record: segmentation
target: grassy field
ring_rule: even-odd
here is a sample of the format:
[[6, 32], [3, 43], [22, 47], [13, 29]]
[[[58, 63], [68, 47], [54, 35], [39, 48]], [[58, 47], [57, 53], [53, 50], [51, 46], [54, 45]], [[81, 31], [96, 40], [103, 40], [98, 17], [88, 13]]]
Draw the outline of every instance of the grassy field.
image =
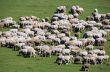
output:
[[[37, 58], [24, 58], [20, 56], [16, 56], [18, 55], [17, 52], [13, 51], [10, 49], [5, 48], [1, 48], [0, 51], [0, 72], [80, 72], [81, 65], [80, 64], [76, 64], [62, 65], [60, 66], [54, 63], [54, 62], [56, 58], [57, 57], [48, 58], [50, 57], [43, 58], [38, 56]], [[105, 64], [101, 65], [99, 65], [93, 66], [95, 65], [91, 66], [90, 72], [109, 72], [110, 68], [110, 66], [108, 66]]]
[[[90, 15], [94, 8], [98, 8], [99, 10], [99, 12], [104, 13], [110, 12], [110, 0], [0, 0], [0, 18], [3, 18], [9, 16], [13, 17], [16, 21], [17, 21], [20, 16], [30, 15], [34, 15], [39, 17], [42, 18], [46, 17], [47, 16], [51, 17], [57, 6], [64, 5], [68, 7], [68, 13], [72, 5], [78, 5], [84, 8], [85, 12], [80, 16], [80, 19], [85, 19], [86, 16]], [[12, 51], [12, 49], [6, 48], [0, 48], [0, 72], [80, 72], [81, 65], [77, 64], [64, 65], [60, 66], [54, 63], [56, 57], [48, 58], [43, 58], [38, 56], [37, 58], [24, 58], [20, 56], [16, 56], [19, 54], [15, 51]], [[110, 72], [110, 66], [108, 66], [105, 64], [101, 65], [99, 65], [93, 66], [91, 67], [90, 72]], [[110, 41], [107, 41], [106, 46], [105, 44], [107, 54], [109, 54], [110, 56]], [[9, 29], [7, 28], [1, 29], [0, 27], [0, 31], [5, 31]]]
[[82, 14], [80, 18], [82, 18], [82, 19], [86, 17], [86, 16], [91, 14], [92, 11], [96, 8], [98, 8], [101, 13], [105, 13], [110, 12], [110, 0], [0, 0], [0, 18], [3, 18], [9, 16], [15, 17], [13, 18], [17, 20], [20, 16], [30, 15], [34, 15], [37, 16], [41, 18], [43, 18], [47, 16], [51, 17], [57, 6], [63, 5], [67, 6], [68, 10], [69, 11], [71, 7], [71, 6], [76, 5], [78, 5], [84, 8], [85, 11], [84, 14]]

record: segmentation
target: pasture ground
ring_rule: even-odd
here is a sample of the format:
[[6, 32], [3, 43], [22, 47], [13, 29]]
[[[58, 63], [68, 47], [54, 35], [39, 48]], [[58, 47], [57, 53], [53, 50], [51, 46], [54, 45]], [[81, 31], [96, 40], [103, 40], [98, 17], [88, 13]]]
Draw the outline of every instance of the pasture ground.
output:
[[[72, 5], [78, 5], [84, 8], [85, 12], [78, 18], [83, 19], [85, 19], [86, 16], [90, 15], [94, 8], [98, 8], [99, 10], [99, 12], [104, 13], [110, 12], [110, 0], [0, 0], [0, 18], [4, 18], [8, 16], [10, 16], [14, 18], [17, 22], [20, 16], [30, 15], [34, 15], [40, 17], [38, 18], [43, 18], [48, 16], [51, 17], [57, 6], [64, 5], [68, 7], [68, 13]], [[54, 63], [56, 57], [48, 58], [50, 57], [43, 58], [38, 56], [37, 58], [24, 58], [20, 56], [16, 56], [18, 55], [18, 52], [14, 51], [11, 50], [13, 49], [7, 48], [0, 48], [0, 72], [80, 72], [81, 65], [80, 64], [76, 64], [62, 65], [60, 66]], [[91, 66], [90, 72], [110, 72], [110, 66], [105, 65], [107, 64], [103, 64], [101, 65]], [[106, 51], [110, 56], [110, 41], [107, 41], [106, 45], [105, 46]], [[1, 29], [0, 27], [0, 31], [5, 31], [10, 30], [7, 28]]]

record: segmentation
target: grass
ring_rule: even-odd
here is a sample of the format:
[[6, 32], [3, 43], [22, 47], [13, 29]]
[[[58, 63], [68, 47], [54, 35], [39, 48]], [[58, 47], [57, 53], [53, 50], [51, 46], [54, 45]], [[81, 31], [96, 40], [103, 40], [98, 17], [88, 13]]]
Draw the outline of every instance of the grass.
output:
[[[54, 63], [54, 62], [56, 58], [55, 56], [50, 57], [52, 58], [46, 57], [41, 57], [37, 56], [36, 58], [23, 58], [22, 56], [18, 56], [18, 52], [16, 51], [11, 50], [13, 49], [1, 47], [0, 50], [0, 72], [80, 72], [81, 65], [80, 64], [76, 64], [62, 65], [60, 66]], [[95, 65], [97, 66], [93, 65], [91, 67], [90, 72], [109, 72], [110, 70], [110, 66], [106, 65], [107, 64], [103, 64], [101, 65]], [[105, 51], [106, 49], [107, 54], [109, 54], [110, 56], [110, 49], [109, 51], [110, 45], [110, 41], [107, 41]]]
[[[57, 6], [63, 5], [67, 6], [68, 10], [68, 13], [72, 5], [78, 5], [84, 8], [85, 12], [78, 18], [83, 19], [85, 19], [86, 16], [90, 15], [94, 8], [98, 8], [99, 10], [99, 12], [104, 13], [110, 12], [110, 0], [0, 0], [0, 18], [3, 18], [9, 16], [13, 17], [17, 22], [20, 16], [22, 16], [29, 15], [27, 16], [34, 15], [40, 17], [38, 18], [43, 18], [49, 16], [47, 17], [51, 17]], [[14, 51], [11, 50], [13, 49], [5, 48], [0, 48], [0, 72], [80, 72], [81, 65], [77, 64], [64, 65], [60, 66], [56, 64], [54, 64], [56, 57], [53, 56], [52, 58], [44, 58], [37, 56], [39, 57], [33, 58], [24, 58], [20, 56], [16, 56], [18, 55], [18, 52]], [[108, 66], [105, 64], [101, 65], [92, 66], [90, 72], [109, 72], [110, 70], [110, 66]], [[106, 46], [105, 44], [107, 54], [109, 54], [110, 56], [110, 41], [107, 41]], [[10, 30], [7, 28], [0, 28], [0, 31], [5, 31]], [[83, 32], [82, 34], [81, 32], [81, 38], [82, 36]]]
[[21, 16], [29, 15], [33, 15], [37, 16], [41, 18], [43, 18], [47, 16], [51, 17], [57, 6], [63, 5], [67, 6], [68, 9], [67, 10], [69, 11], [71, 7], [71, 6], [76, 5], [78, 5], [84, 8], [85, 12], [79, 17], [82, 19], [83, 19], [87, 16], [91, 14], [91, 12], [95, 9], [93, 8], [98, 8], [101, 13], [105, 13], [110, 12], [110, 0], [82, 0], [84, 1], [80, 0], [0, 0], [0, 18], [5, 18], [3, 17], [11, 16], [16, 20]]
[[[15, 51], [10, 50], [12, 49], [2, 48], [0, 50], [0, 58], [1, 56], [0, 61], [0, 72], [80, 72], [81, 65], [77, 64], [73, 64], [65, 65], [60, 66], [56, 64], [54, 64], [55, 59], [57, 58], [53, 56], [54, 57], [50, 58], [49, 57], [43, 58], [38, 56], [37, 58], [24, 58], [20, 56], [16, 56], [19, 54]], [[92, 66], [91, 70], [89, 71], [92, 72], [109, 72], [110, 66], [107, 66], [105, 63], [104, 65], [100, 65]]]
[[0, 28], [0, 31], [5, 32], [5, 31], [9, 31], [11, 29], [6, 27], [4, 28]]

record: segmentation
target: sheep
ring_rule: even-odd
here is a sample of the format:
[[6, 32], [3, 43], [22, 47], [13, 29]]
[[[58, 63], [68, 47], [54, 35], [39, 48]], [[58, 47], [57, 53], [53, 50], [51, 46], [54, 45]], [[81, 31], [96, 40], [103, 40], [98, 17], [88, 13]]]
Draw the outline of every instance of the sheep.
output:
[[65, 33], [61, 33], [56, 35], [58, 36], [56, 37], [61, 38], [66, 36]]
[[34, 23], [33, 21], [26, 20], [24, 21], [20, 21], [19, 24], [21, 28], [27, 28], [31, 29], [33, 27]]
[[102, 33], [102, 37], [106, 37], [107, 36], [107, 32], [103, 30], [99, 30], [100, 33]]
[[108, 19], [104, 19], [102, 22], [103, 25], [110, 25], [110, 21]]
[[107, 19], [110, 19], [110, 13], [107, 13], [106, 16]]
[[19, 29], [20, 27], [20, 25], [19, 25], [15, 24], [17, 25], [12, 25], [11, 28], [14, 28]]
[[71, 51], [70, 54], [74, 56], [77, 56], [78, 54], [81, 50], [82, 49], [77, 46], [68, 46], [68, 47], [70, 50]]
[[79, 19], [78, 18], [74, 18], [69, 20], [71, 24], [75, 24], [73, 23], [77, 24], [79, 21]]
[[67, 46], [71, 46], [71, 45], [75, 46], [76, 44], [74, 40], [72, 40], [65, 42], [66, 47]]
[[76, 32], [75, 34], [74, 32], [74, 36], [78, 38], [80, 37], [80, 32]]
[[97, 38], [96, 41], [96, 45], [98, 45], [99, 46], [104, 44], [107, 40], [104, 38]]
[[11, 32], [9, 31], [4, 32], [2, 33], [3, 37], [11, 37]]
[[74, 57], [71, 55], [68, 56], [67, 54], [65, 57], [64, 55], [64, 59], [66, 62], [66, 64], [71, 63], [71, 62], [74, 63]]
[[3, 48], [6, 44], [6, 37], [1, 37], [0, 40], [0, 46], [3, 46]]
[[[57, 8], [56, 12], [52, 17], [50, 23], [48, 18], [44, 18], [43, 21], [39, 21], [39, 19], [35, 16], [26, 16], [20, 17], [19, 25], [17, 25], [15, 21], [10, 17], [0, 20], [0, 27], [10, 27], [12, 28], [8, 31], [4, 32], [0, 32], [0, 46], [6, 47], [10, 47], [14, 49], [14, 50], [18, 50], [19, 54], [19, 55], [23, 55], [25, 57], [29, 57], [36, 56], [36, 51], [38, 54], [39, 55], [45, 57], [51, 57], [51, 55], [59, 55], [56, 60], [57, 63], [60, 64], [78, 63], [83, 64], [82, 68], [85, 70], [89, 70], [90, 64], [95, 64], [99, 63], [101, 64], [105, 62], [103, 61], [108, 61], [109, 57], [106, 53], [105, 50], [100, 47], [101, 48], [94, 49], [94, 44], [96, 47], [96, 45], [100, 46], [104, 44], [107, 40], [104, 37], [108, 36], [110, 31], [105, 29], [110, 29], [109, 13], [105, 14], [100, 14], [98, 11], [98, 9], [95, 9], [93, 15], [88, 17], [87, 21], [83, 20], [79, 20], [77, 17], [81, 14], [83, 13], [84, 9], [78, 6], [73, 6], [71, 9], [72, 14], [67, 15], [66, 12], [66, 8], [65, 6], [61, 6]], [[76, 36], [80, 35], [80, 32], [85, 29], [89, 30], [91, 30], [84, 33], [83, 38], [75, 37]], [[72, 35], [73, 30], [76, 32], [75, 35]], [[35, 48], [35, 49], [33, 48], [34, 46]]]
[[71, 14], [69, 14], [68, 17], [69, 20], [74, 18], [75, 17]]
[[104, 59], [107, 63], [109, 60], [109, 55], [104, 55]]
[[74, 64], [74, 57], [70, 55], [67, 55], [65, 56], [61, 54], [57, 57], [56, 62], [57, 63], [60, 65], [63, 64], [67, 64], [73, 62]]
[[16, 25], [16, 22], [14, 21], [8, 20], [4, 22], [4, 23], [6, 27], [9, 26]]
[[89, 72], [90, 68], [91, 65], [88, 63], [84, 64], [83, 65], [81, 68], [82, 71], [88, 71]]
[[96, 66], [97, 62], [96, 59], [97, 55], [96, 54], [92, 54], [91, 56], [90, 54], [90, 64], [95, 64]]
[[92, 16], [87, 16], [86, 19], [86, 21], [93, 21], [94, 19], [94, 17]]
[[66, 36], [61, 38], [61, 42], [62, 44], [67, 42], [71, 39], [70, 38]]
[[0, 37], [2, 37], [2, 32], [0, 30]]
[[39, 18], [35, 16], [23, 16], [19, 18], [20, 21], [24, 21], [28, 20], [39, 21]]
[[26, 49], [23, 49], [19, 50], [19, 55], [24, 55], [22, 56], [26, 57], [28, 50]]
[[92, 45], [88, 45], [87, 47], [86, 45], [86, 50], [93, 50], [94, 46]]
[[110, 35], [110, 30], [109, 29], [105, 29], [105, 30], [107, 34], [107, 39], [109, 39]]
[[27, 19], [24, 17], [20, 17], [19, 21], [20, 20], [21, 21], [25, 21]]
[[33, 29], [34, 35], [40, 35], [44, 36], [45, 35], [45, 31], [39, 28], [35, 28]]
[[11, 32], [16, 33], [18, 32], [18, 29], [10, 29]]
[[4, 46], [11, 48], [15, 47], [13, 46], [17, 43], [16, 39], [15, 41], [13, 37], [9, 37], [11, 38], [7, 38], [6, 43], [6, 45]]
[[82, 8], [78, 8], [76, 11], [80, 14], [84, 12], [84, 9]]
[[28, 35], [30, 36], [34, 36], [34, 32], [29, 29], [23, 29], [22, 31]]
[[[48, 56], [51, 57], [52, 53], [52, 49], [50, 48], [46, 48], [42, 46], [41, 49], [41, 56], [48, 57]], [[40, 51], [39, 52], [40, 54]]]
[[63, 55], [70, 55], [70, 49], [63, 49], [62, 52]]
[[58, 46], [53, 46], [52, 48], [52, 52], [55, 56], [56, 55], [60, 53], [62, 53], [62, 50], [65, 49], [65, 45], [56, 45]]
[[48, 53], [51, 58], [51, 55], [52, 51], [48, 45], [43, 45], [45, 46], [39, 46], [38, 49], [37, 49], [41, 57], [42, 56], [48, 56]]
[[86, 38], [81, 38], [83, 39], [79, 39], [82, 43], [82, 48], [86, 47], [88, 44], [87, 45], [88, 41], [88, 38], [84, 39]]
[[97, 54], [101, 51], [99, 49], [95, 49], [91, 51], [93, 51], [93, 53]]
[[0, 22], [0, 28], [3, 28], [5, 26], [3, 22]]
[[97, 23], [93, 26], [100, 27], [104, 24], [100, 23]]
[[81, 23], [77, 23], [79, 24], [75, 24], [71, 25], [73, 26], [75, 32], [78, 32], [85, 29], [85, 26]]
[[27, 34], [22, 32], [17, 32], [17, 35], [20, 36], [27, 37]]
[[59, 64], [57, 65], [61, 65], [62, 64], [64, 60], [63, 61], [64, 56], [62, 54], [58, 54], [60, 55], [58, 56], [55, 62]]
[[51, 22], [58, 21], [59, 19], [59, 17], [55, 17], [53, 16], [51, 20]]
[[82, 47], [83, 45], [82, 41], [78, 40], [74, 40], [75, 45], [79, 47]]
[[36, 51], [32, 48], [27, 48], [19, 50], [19, 56], [21, 54], [25, 57], [33, 57], [31, 56], [35, 57], [36, 55]]
[[76, 18], [78, 18], [79, 14], [78, 13], [74, 13], [73, 17], [74, 16]]
[[21, 48], [27, 44], [24, 43], [16, 43], [14, 49], [14, 50], [18, 50], [23, 49]]
[[104, 50], [100, 50], [98, 53], [99, 56], [105, 55], [105, 51]]
[[74, 63], [78, 63], [82, 64], [82, 60], [83, 60], [81, 56], [77, 55], [74, 59]]
[[53, 48], [52, 51], [53, 54], [56, 55], [62, 52], [62, 48]]
[[57, 13], [66, 13], [66, 7], [64, 6], [61, 6], [57, 7]]
[[80, 14], [85, 11], [84, 10], [84, 9], [78, 6], [72, 6], [71, 11], [73, 14], [76, 13]]
[[35, 16], [30, 16], [30, 18], [34, 21], [39, 21], [39, 18]]
[[11, 27], [12, 25], [16, 25], [16, 21], [14, 21], [12, 17], [8, 17], [3, 19], [0, 21], [0, 26], [3, 27]]
[[103, 64], [104, 60], [104, 56], [97, 56], [97, 63], [99, 64]]
[[52, 25], [48, 22], [43, 22], [44, 26], [44, 28], [47, 28], [51, 26]]
[[87, 56], [88, 52], [85, 50], [83, 50], [79, 52], [79, 55], [82, 56]]
[[86, 32], [85, 32], [83, 36], [83, 38], [93, 37], [93, 33], [90, 31]]

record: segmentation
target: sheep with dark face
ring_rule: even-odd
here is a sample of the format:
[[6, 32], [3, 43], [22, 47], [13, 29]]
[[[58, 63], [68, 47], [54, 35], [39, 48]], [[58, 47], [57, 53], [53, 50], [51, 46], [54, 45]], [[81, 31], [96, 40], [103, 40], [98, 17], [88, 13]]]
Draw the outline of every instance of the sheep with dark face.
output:
[[[71, 12], [73, 15], [73, 16], [77, 18], [80, 13], [81, 15], [84, 11], [84, 9], [78, 6], [72, 6], [71, 11]], [[77, 14], [77, 15], [76, 16], [76, 14]]]
[[57, 13], [66, 13], [66, 7], [64, 6], [61, 6], [57, 7]]

